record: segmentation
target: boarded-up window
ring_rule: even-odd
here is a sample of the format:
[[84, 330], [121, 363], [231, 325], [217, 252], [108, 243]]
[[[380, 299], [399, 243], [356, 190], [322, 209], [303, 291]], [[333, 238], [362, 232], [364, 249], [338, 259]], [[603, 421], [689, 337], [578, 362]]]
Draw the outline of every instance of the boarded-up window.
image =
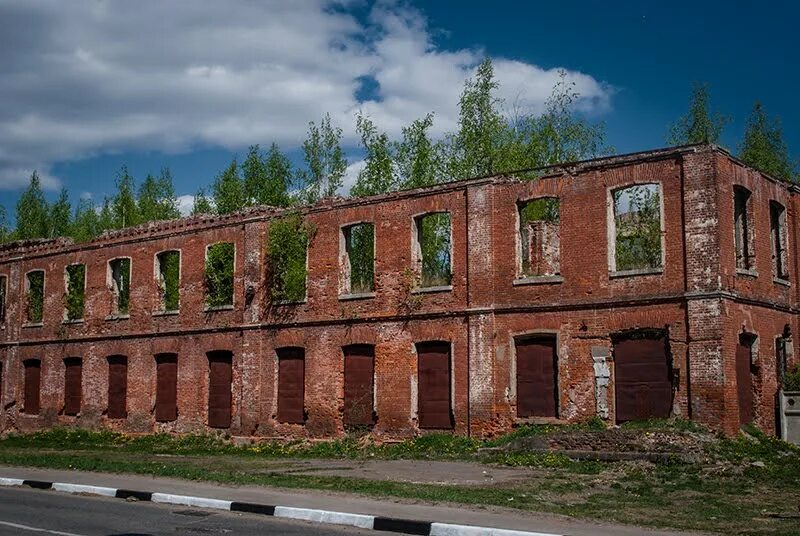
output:
[[37, 270], [26, 273], [26, 314], [27, 322], [32, 323], [40, 323], [43, 319], [44, 291], [44, 279], [45, 281], [44, 271]]
[[176, 420], [177, 416], [177, 355], [173, 354], [161, 354], [156, 356], [156, 393], [155, 416], [156, 421], [161, 422], [167, 422]]
[[65, 319], [69, 321], [75, 321], [83, 318], [85, 305], [85, 270], [86, 268], [84, 264], [74, 264], [66, 267], [65, 272], [65, 292], [64, 296], [65, 314]]
[[370, 345], [351, 345], [343, 348], [344, 358], [344, 410], [343, 421], [345, 425], [369, 425], [374, 424], [374, 346]]
[[123, 419], [127, 417], [127, 403], [128, 361], [126, 356], [109, 356], [108, 361], [109, 372], [108, 381], [108, 403], [107, 416], [112, 419]]
[[208, 426], [215, 428], [229, 428], [231, 424], [232, 404], [232, 354], [228, 351], [214, 351], [208, 353], [209, 369]]
[[555, 198], [542, 198], [519, 203], [518, 207], [519, 211], [520, 263], [520, 276], [525, 277], [545, 276], [560, 274], [560, 213], [559, 200]]
[[658, 418], [669, 418], [672, 406], [672, 378], [671, 363], [667, 350], [667, 339], [662, 331], [644, 331], [629, 333], [614, 339], [614, 362], [616, 405], [616, 421], [620, 422]]
[[451, 254], [451, 220], [449, 212], [429, 214], [415, 218], [416, 241], [415, 246], [415, 257], [416, 269], [419, 274], [421, 287], [450, 286], [452, 279]]
[[41, 362], [37, 359], [30, 359], [23, 362], [24, 370], [24, 391], [23, 412], [27, 414], [34, 415], [38, 414], [40, 410], [40, 392]]
[[426, 342], [416, 344], [418, 360], [418, 413], [419, 427], [423, 429], [449, 429], [453, 427], [453, 419], [451, 407], [451, 381], [450, 358], [450, 344], [446, 342]]
[[745, 188], [738, 186], [734, 186], [734, 221], [736, 265], [737, 269], [748, 270], [753, 268], [752, 234], [750, 213], [751, 209], [751, 193]]
[[0, 325], [5, 324], [6, 312], [6, 306], [7, 284], [7, 276], [3, 275], [0, 275]]
[[618, 271], [656, 269], [662, 266], [661, 194], [659, 184], [644, 184], [619, 189], [612, 192], [613, 202], [614, 253], [612, 269]]
[[112, 294], [112, 315], [125, 315], [129, 314], [130, 294], [131, 260], [128, 258], [120, 258], [109, 261], [109, 284]]
[[773, 273], [775, 278], [786, 280], [789, 278], [787, 258], [786, 214], [785, 208], [781, 204], [774, 201], [770, 201], [770, 222], [773, 268]]
[[557, 375], [556, 338], [528, 338], [516, 340], [517, 398], [517, 417], [557, 417], [557, 391], [556, 387]]
[[278, 422], [301, 424], [305, 421], [304, 400], [304, 380], [305, 376], [304, 363], [304, 349], [295, 347], [277, 349], [279, 370], [278, 381], [278, 399], [277, 418]]
[[82, 358], [68, 358], [64, 360], [65, 369], [64, 398], [64, 413], [67, 415], [76, 415], [81, 411], [82, 393]]
[[235, 248], [233, 243], [218, 243], [208, 246], [206, 253], [204, 282], [206, 295], [205, 297], [206, 307], [211, 308], [232, 306], [234, 295], [234, 278]]
[[344, 294], [351, 294], [368, 293], [374, 291], [374, 225], [370, 223], [360, 223], [342, 228], [344, 247], [344, 255], [342, 261], [342, 279], [344, 283], [342, 290]]
[[739, 412], [739, 420], [740, 424], [744, 424], [751, 423], [754, 419], [754, 407], [752, 373], [752, 354], [755, 338], [748, 334], [742, 334], [740, 338], [736, 351], [736, 371], [737, 393]]
[[166, 251], [158, 254], [156, 258], [157, 270], [156, 276], [159, 294], [159, 309], [162, 311], [179, 311], [180, 264], [180, 251]]

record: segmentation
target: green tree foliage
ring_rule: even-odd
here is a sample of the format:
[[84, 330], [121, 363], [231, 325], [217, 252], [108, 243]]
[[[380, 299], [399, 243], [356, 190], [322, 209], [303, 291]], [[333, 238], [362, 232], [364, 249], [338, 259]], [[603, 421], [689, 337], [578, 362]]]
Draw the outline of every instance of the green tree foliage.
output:
[[120, 229], [137, 225], [141, 223], [141, 218], [136, 197], [135, 182], [133, 176], [129, 172], [127, 166], [123, 166], [118, 173], [116, 180], [117, 191], [111, 201], [112, 224], [112, 228], [116, 229]]
[[62, 188], [58, 200], [51, 206], [49, 219], [50, 227], [50, 232], [48, 236], [52, 238], [69, 236], [71, 228], [71, 207], [66, 188]]
[[421, 264], [420, 281], [421, 287], [430, 287], [450, 285], [452, 280], [451, 263], [451, 219], [449, 213], [434, 213], [417, 218], [417, 234]]
[[454, 178], [466, 178], [489, 174], [497, 169], [498, 152], [502, 141], [506, 136], [507, 122], [499, 111], [500, 101], [494, 95], [498, 87], [491, 60], [487, 57], [479, 66], [474, 77], [467, 80], [459, 102], [459, 129], [454, 135], [450, 136], [448, 149], [449, 157], [447, 162], [449, 174]]
[[702, 143], [717, 143], [724, 127], [729, 120], [717, 112], [711, 112], [710, 107], [710, 98], [707, 84], [695, 84], [692, 93], [687, 114], [680, 117], [670, 128], [670, 134], [668, 138], [668, 143], [673, 146]]
[[433, 114], [427, 114], [424, 118], [415, 120], [409, 125], [402, 128], [402, 140], [396, 144], [394, 154], [397, 171], [399, 178], [399, 188], [404, 189], [410, 189], [434, 185], [442, 171], [441, 158], [443, 150], [440, 144], [432, 142], [428, 133], [433, 123]]
[[374, 225], [370, 223], [363, 223], [350, 226], [344, 229], [345, 247], [350, 270], [350, 287], [349, 292], [355, 294], [372, 292], [374, 288]]
[[350, 192], [353, 196], [360, 197], [385, 193], [396, 190], [396, 183], [394, 173], [394, 163], [391, 144], [388, 135], [383, 132], [379, 132], [372, 121], [366, 116], [359, 114], [356, 119], [356, 129], [361, 139], [362, 145], [365, 151], [365, 166], [359, 173], [356, 181]]
[[794, 179], [796, 165], [790, 160], [788, 148], [783, 138], [782, 128], [779, 119], [769, 117], [761, 103], [757, 102], [754, 106], [746, 125], [745, 135], [740, 147], [739, 156], [742, 161], [751, 166], [773, 176], [785, 179]]
[[657, 268], [662, 267], [660, 193], [658, 185], [638, 185], [614, 191], [613, 196], [616, 234], [615, 247], [616, 270], [620, 271]]
[[70, 321], [78, 320], [83, 318], [85, 306], [85, 264], [74, 264], [66, 267], [66, 291], [64, 295], [64, 300], [66, 319]]
[[234, 281], [234, 262], [235, 248], [233, 243], [217, 243], [209, 246], [206, 253], [205, 272], [205, 302], [207, 308], [219, 308], [233, 305]]
[[105, 197], [98, 218], [98, 228], [101, 232], [107, 230], [115, 228], [114, 223], [114, 214], [112, 200], [107, 197]]
[[158, 280], [160, 295], [160, 305], [162, 311], [175, 311], [179, 310], [180, 288], [180, 252], [176, 251], [168, 251], [158, 254]]
[[38, 174], [35, 170], [31, 176], [28, 188], [24, 191], [16, 206], [16, 224], [15, 239], [26, 239], [45, 238], [50, 236], [51, 225], [49, 219], [49, 207], [44, 197]]
[[190, 215], [207, 214], [212, 214], [215, 212], [211, 203], [205, 193], [205, 189], [201, 188], [197, 192], [194, 198], [193, 203], [193, 207]]
[[286, 155], [282, 153], [277, 145], [273, 143], [265, 155], [256, 144], [249, 148], [247, 157], [241, 166], [248, 205], [265, 205], [283, 207], [290, 205], [290, 197], [288, 192], [292, 179], [292, 165]]
[[235, 158], [225, 170], [218, 174], [212, 186], [214, 205], [218, 214], [226, 214], [238, 211], [244, 208], [247, 204], [244, 185], [239, 173], [239, 167]]
[[12, 239], [12, 235], [11, 231], [9, 227], [6, 209], [4, 206], [0, 205], [0, 243], [6, 242]]
[[43, 319], [44, 293], [44, 272], [40, 270], [28, 272], [27, 277], [26, 300], [26, 315], [28, 323], [40, 323]]
[[305, 223], [300, 215], [295, 213], [271, 221], [268, 234], [267, 254], [270, 270], [270, 282], [271, 298], [273, 303], [292, 302], [299, 302], [305, 299], [306, 289], [307, 268], [306, 263], [307, 251], [313, 232], [310, 226]]
[[307, 137], [303, 144], [303, 150], [306, 169], [301, 171], [299, 175], [304, 197], [307, 202], [315, 202], [320, 199], [334, 196], [343, 183], [343, 179], [347, 166], [347, 161], [344, 156], [341, 146], [342, 129], [331, 125], [330, 115], [326, 114], [318, 127], [314, 122], [310, 122]]
[[74, 215], [70, 225], [70, 235], [76, 242], [86, 242], [100, 235], [103, 230], [100, 225], [100, 220], [94, 204], [91, 199], [81, 199], [76, 207]]
[[179, 218], [180, 216], [171, 173], [169, 168], [163, 168], [157, 178], [149, 173], [140, 186], [137, 204], [141, 222], [159, 221]]

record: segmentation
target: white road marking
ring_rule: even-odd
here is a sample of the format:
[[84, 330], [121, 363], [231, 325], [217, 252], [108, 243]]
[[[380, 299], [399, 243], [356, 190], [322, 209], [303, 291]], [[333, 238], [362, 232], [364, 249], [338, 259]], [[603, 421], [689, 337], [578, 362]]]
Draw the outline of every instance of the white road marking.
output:
[[24, 481], [23, 479], [4, 478], [0, 478], [0, 486], [22, 486]]
[[432, 523], [430, 534], [432, 536], [561, 536], [550, 533], [532, 532], [503, 529], [440, 523]]
[[215, 509], [230, 510], [232, 501], [188, 496], [159, 493], [152, 493], [151, 502], [157, 503], [174, 504]]
[[342, 525], [348, 525], [368, 529], [372, 529], [374, 525], [374, 516], [368, 515], [346, 513], [312, 509], [286, 507], [276, 506], [274, 516], [278, 517], [309, 521], [320, 523]]
[[116, 489], [114, 488], [96, 486], [65, 483], [54, 483], [52, 487], [53, 490], [63, 492], [75, 494], [84, 493], [109, 497], [116, 497]]
[[58, 536], [87, 536], [79, 534], [52, 530], [13, 523], [10, 522], [0, 521], [0, 526], [5, 526], [17, 529], [30, 531], [33, 532], [41, 532]]

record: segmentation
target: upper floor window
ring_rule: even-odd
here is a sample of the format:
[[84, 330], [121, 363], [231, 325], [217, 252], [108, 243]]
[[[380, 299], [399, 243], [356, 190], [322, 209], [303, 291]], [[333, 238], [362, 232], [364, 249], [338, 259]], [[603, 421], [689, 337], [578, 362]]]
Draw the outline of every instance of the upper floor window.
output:
[[419, 278], [419, 285], [424, 288], [450, 286], [452, 281], [452, 273], [451, 258], [452, 254], [451, 241], [451, 218], [449, 212], [442, 212], [419, 216], [414, 219], [415, 233], [415, 240], [413, 254], [414, 266]]
[[770, 201], [770, 227], [773, 267], [773, 273], [775, 278], [785, 280], [789, 280], [787, 248], [786, 223], [786, 211], [784, 206], [775, 201]]
[[735, 241], [736, 269], [751, 270], [755, 267], [754, 262], [752, 218], [751, 193], [746, 189], [740, 186], [734, 186], [734, 219]]
[[159, 311], [179, 311], [180, 269], [180, 252], [175, 250], [160, 252], [156, 257], [156, 279], [158, 291], [158, 297], [159, 301], [158, 305]]
[[112, 315], [124, 316], [129, 314], [130, 296], [131, 262], [131, 258], [119, 258], [109, 261], [108, 279], [108, 283], [112, 293]]
[[359, 223], [342, 228], [342, 235], [343, 251], [341, 267], [341, 294], [362, 294], [374, 292], [374, 225], [370, 223]]
[[304, 221], [300, 214], [293, 214], [271, 221], [269, 225], [267, 251], [267, 256], [269, 261], [270, 291], [270, 298], [273, 303], [298, 303], [306, 300], [308, 267], [307, 266], [308, 250], [314, 231], [313, 227]]
[[208, 246], [206, 251], [205, 268], [205, 302], [208, 309], [233, 306], [234, 292], [234, 266], [235, 248], [233, 243], [222, 242]]
[[560, 207], [558, 198], [541, 198], [518, 203], [520, 248], [519, 253], [520, 260], [519, 267], [519, 276], [524, 277], [549, 276], [560, 274]]
[[44, 271], [40, 270], [34, 270], [26, 274], [26, 319], [28, 323], [35, 324], [41, 323], [43, 319], [44, 292], [45, 276]]
[[85, 306], [85, 264], [73, 264], [66, 267], [65, 272], [65, 292], [64, 296], [65, 316], [65, 320], [70, 321], [75, 321], [83, 318]]
[[3, 275], [0, 275], [0, 325], [5, 324], [6, 310], [7, 280], [7, 276]]
[[610, 267], [612, 271], [656, 270], [663, 267], [662, 233], [662, 210], [660, 184], [644, 184], [626, 187], [612, 191], [613, 217], [610, 221], [613, 233], [614, 247], [610, 249], [611, 255]]

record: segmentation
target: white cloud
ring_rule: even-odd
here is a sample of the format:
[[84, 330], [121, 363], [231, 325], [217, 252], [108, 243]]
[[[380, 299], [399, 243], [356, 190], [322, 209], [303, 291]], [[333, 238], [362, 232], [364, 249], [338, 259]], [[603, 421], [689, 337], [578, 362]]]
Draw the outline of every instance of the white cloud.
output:
[[[220, 146], [237, 151], [251, 143], [277, 142], [288, 148], [300, 144], [309, 121], [319, 119], [327, 111], [344, 129], [348, 143], [354, 144], [353, 115], [359, 108], [370, 114], [380, 127], [396, 135], [404, 124], [431, 111], [436, 113], [435, 134], [455, 127], [458, 95], [483, 54], [477, 50], [443, 50], [435, 45], [422, 12], [389, 2], [378, 3], [365, 22], [347, 12], [347, 3], [324, 0], [210, 2], [179, 0], [167, 4], [154, 0], [133, 2], [4, 0], [0, 5], [0, 160], [0, 188], [22, 187], [33, 168], [39, 169], [46, 187], [57, 188], [60, 181], [48, 173], [54, 163], [129, 150], [186, 151], [198, 146]], [[557, 77], [556, 71], [497, 57], [495, 65], [503, 96], [531, 110], [541, 106]], [[592, 112], [608, 107], [610, 90], [589, 75], [570, 71], [569, 75], [583, 95], [582, 108]], [[356, 97], [365, 76], [378, 82], [377, 99], [360, 103]]]
[[182, 216], [186, 216], [190, 215], [194, 205], [195, 195], [182, 195], [177, 197], [177, 201], [178, 209]]
[[337, 192], [341, 195], [346, 195], [355, 183], [359, 174], [364, 168], [366, 164], [365, 160], [361, 159], [348, 164], [343, 178], [342, 185]]

